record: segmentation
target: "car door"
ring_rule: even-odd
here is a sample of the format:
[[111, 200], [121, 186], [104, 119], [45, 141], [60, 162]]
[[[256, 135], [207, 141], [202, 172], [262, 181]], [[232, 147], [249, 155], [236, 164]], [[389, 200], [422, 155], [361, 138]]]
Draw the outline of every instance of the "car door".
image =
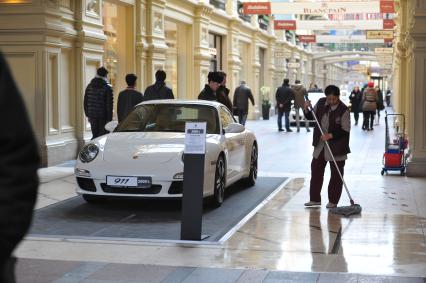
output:
[[[238, 175], [243, 171], [245, 162], [244, 133], [224, 133], [226, 147], [228, 151], [227, 162], [228, 165], [227, 170], [229, 179]], [[223, 131], [232, 123], [236, 122], [229, 111], [224, 107], [220, 107], [220, 117]]]

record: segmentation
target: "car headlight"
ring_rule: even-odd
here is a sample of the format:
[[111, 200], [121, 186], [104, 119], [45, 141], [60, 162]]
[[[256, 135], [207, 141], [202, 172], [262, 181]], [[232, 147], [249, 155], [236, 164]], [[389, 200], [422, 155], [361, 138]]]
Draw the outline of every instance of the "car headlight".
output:
[[99, 148], [94, 144], [90, 143], [90, 144], [85, 145], [82, 149], [79, 154], [79, 157], [82, 162], [87, 163], [92, 161], [95, 159], [99, 152]]

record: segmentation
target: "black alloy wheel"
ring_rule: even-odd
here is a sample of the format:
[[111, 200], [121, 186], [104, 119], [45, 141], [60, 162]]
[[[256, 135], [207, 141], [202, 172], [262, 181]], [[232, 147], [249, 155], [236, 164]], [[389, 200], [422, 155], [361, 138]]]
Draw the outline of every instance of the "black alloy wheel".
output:
[[258, 167], [258, 153], [257, 146], [254, 144], [252, 148], [251, 154], [250, 165], [250, 171], [249, 175], [246, 179], [246, 184], [250, 187], [255, 185], [257, 177]]
[[214, 182], [214, 205], [219, 208], [222, 204], [224, 200], [225, 186], [225, 179], [226, 171], [224, 157], [220, 156], [217, 161], [216, 166]]

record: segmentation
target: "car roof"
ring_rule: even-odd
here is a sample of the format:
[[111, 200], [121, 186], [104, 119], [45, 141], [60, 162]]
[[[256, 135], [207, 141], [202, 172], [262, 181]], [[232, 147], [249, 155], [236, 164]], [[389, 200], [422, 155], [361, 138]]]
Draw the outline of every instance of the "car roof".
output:
[[216, 101], [200, 100], [192, 100], [174, 99], [161, 99], [157, 100], [151, 100], [143, 102], [137, 105], [159, 104], [176, 104], [183, 105], [181, 104], [192, 105], [199, 105], [212, 106], [216, 108], [217, 108], [223, 104]]

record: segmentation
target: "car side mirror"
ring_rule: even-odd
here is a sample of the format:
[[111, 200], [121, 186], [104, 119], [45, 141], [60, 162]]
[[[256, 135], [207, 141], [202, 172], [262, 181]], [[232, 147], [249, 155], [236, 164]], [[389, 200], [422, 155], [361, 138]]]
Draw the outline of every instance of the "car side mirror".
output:
[[225, 133], [240, 133], [244, 131], [245, 129], [246, 128], [242, 125], [238, 123], [231, 123], [224, 129]]
[[112, 121], [108, 122], [105, 126], [105, 129], [110, 132], [113, 132], [117, 126], [118, 125], [118, 121]]

